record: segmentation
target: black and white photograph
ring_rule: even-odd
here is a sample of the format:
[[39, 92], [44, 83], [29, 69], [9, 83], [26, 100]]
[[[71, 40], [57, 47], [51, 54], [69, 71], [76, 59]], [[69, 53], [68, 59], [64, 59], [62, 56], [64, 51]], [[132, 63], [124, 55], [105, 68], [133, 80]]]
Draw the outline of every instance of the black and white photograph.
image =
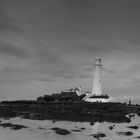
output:
[[0, 0], [0, 140], [136, 140], [140, 139], [140, 0]]

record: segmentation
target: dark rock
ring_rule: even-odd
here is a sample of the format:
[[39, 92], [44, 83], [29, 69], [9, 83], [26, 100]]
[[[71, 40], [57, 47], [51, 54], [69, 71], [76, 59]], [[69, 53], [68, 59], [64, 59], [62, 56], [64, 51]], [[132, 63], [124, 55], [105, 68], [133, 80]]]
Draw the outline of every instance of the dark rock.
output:
[[135, 125], [136, 126], [129, 126], [128, 128], [134, 129], [138, 129], [139, 127]]
[[9, 127], [14, 126], [10, 123], [4, 123], [0, 124], [0, 126], [6, 128], [4, 127]]
[[25, 126], [16, 124], [8, 123], [3, 123], [1, 124], [0, 125], [0, 126], [6, 128], [4, 127], [8, 127], [14, 130], [18, 130], [24, 128], [28, 128]]
[[130, 118], [126, 117], [126, 115], [131, 114], [137, 114], [140, 110], [140, 106], [134, 106], [136, 105], [130, 106], [126, 106], [125, 104], [119, 103], [90, 103], [82, 101], [73, 102], [62, 102], [64, 101], [56, 102], [51, 102], [31, 101], [16, 101], [12, 102], [6, 102], [0, 103], [0, 117], [3, 118], [8, 118], [15, 117], [19, 116], [23, 118], [38, 120], [46, 120], [46, 119], [50, 120], [54, 120], [53, 123], [55, 123], [55, 120], [77, 121], [80, 122], [91, 122], [90, 125], [94, 125], [94, 122], [105, 122], [103, 121], [117, 123], [127, 122], [131, 122]]
[[57, 128], [51, 129], [56, 131], [55, 132], [55, 133], [61, 135], [67, 135], [71, 133], [71, 132], [65, 129], [59, 128], [55, 127]]
[[82, 127], [80, 129], [84, 130], [86, 128]]
[[11, 129], [18, 130], [24, 128], [28, 128], [26, 126], [20, 125], [13, 125], [11, 128]]
[[94, 122], [90, 122], [90, 125], [94, 125], [95, 123]]
[[120, 135], [124, 135], [129, 136], [133, 135], [133, 132], [128, 131], [126, 132], [116, 132]]
[[113, 126], [109, 126], [109, 128], [111, 131], [114, 127]]
[[101, 138], [106, 137], [106, 134], [102, 133], [98, 133], [96, 134], [95, 134], [90, 135], [94, 137], [95, 138], [99, 138], [97, 139]]
[[66, 135], [71, 133], [71, 132], [65, 129], [60, 128], [56, 127], [52, 128], [51, 129], [55, 131], [56, 134], [62, 135]]

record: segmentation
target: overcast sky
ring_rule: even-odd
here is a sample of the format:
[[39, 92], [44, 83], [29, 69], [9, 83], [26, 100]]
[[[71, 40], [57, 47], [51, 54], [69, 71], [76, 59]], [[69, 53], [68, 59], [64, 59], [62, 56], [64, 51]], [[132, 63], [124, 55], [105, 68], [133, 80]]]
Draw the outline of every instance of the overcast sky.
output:
[[117, 98], [126, 99], [140, 99], [140, 0], [0, 0], [0, 98], [9, 98], [13, 97], [18, 98], [35, 98], [38, 96], [67, 89], [69, 87], [78, 86], [82, 85], [83, 89], [91, 91], [93, 79], [93, 66], [94, 60], [97, 56], [101, 56], [103, 59], [103, 91]]

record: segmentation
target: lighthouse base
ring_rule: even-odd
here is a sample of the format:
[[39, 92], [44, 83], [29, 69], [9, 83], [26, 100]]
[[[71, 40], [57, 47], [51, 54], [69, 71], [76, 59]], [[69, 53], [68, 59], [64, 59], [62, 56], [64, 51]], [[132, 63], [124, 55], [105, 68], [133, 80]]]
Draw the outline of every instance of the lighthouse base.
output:
[[107, 95], [88, 95], [84, 98], [83, 99], [84, 101], [89, 102], [116, 102], [116, 99], [112, 97], [110, 97]]

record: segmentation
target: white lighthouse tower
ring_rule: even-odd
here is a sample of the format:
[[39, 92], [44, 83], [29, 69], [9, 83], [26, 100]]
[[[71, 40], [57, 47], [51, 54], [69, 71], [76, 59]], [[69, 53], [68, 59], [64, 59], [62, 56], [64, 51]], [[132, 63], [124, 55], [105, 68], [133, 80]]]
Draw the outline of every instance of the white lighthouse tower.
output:
[[84, 101], [91, 102], [114, 102], [115, 100], [115, 98], [111, 97], [110, 98], [107, 94], [103, 94], [102, 91], [102, 67], [101, 58], [97, 58], [95, 59], [94, 68], [94, 75], [93, 84], [93, 88], [92, 93], [88, 93], [83, 99]]
[[94, 70], [94, 76], [93, 85], [93, 89], [92, 94], [95, 95], [102, 95], [102, 85], [101, 80], [102, 76], [102, 72], [101, 68], [102, 70], [101, 58], [97, 58], [95, 59]]

